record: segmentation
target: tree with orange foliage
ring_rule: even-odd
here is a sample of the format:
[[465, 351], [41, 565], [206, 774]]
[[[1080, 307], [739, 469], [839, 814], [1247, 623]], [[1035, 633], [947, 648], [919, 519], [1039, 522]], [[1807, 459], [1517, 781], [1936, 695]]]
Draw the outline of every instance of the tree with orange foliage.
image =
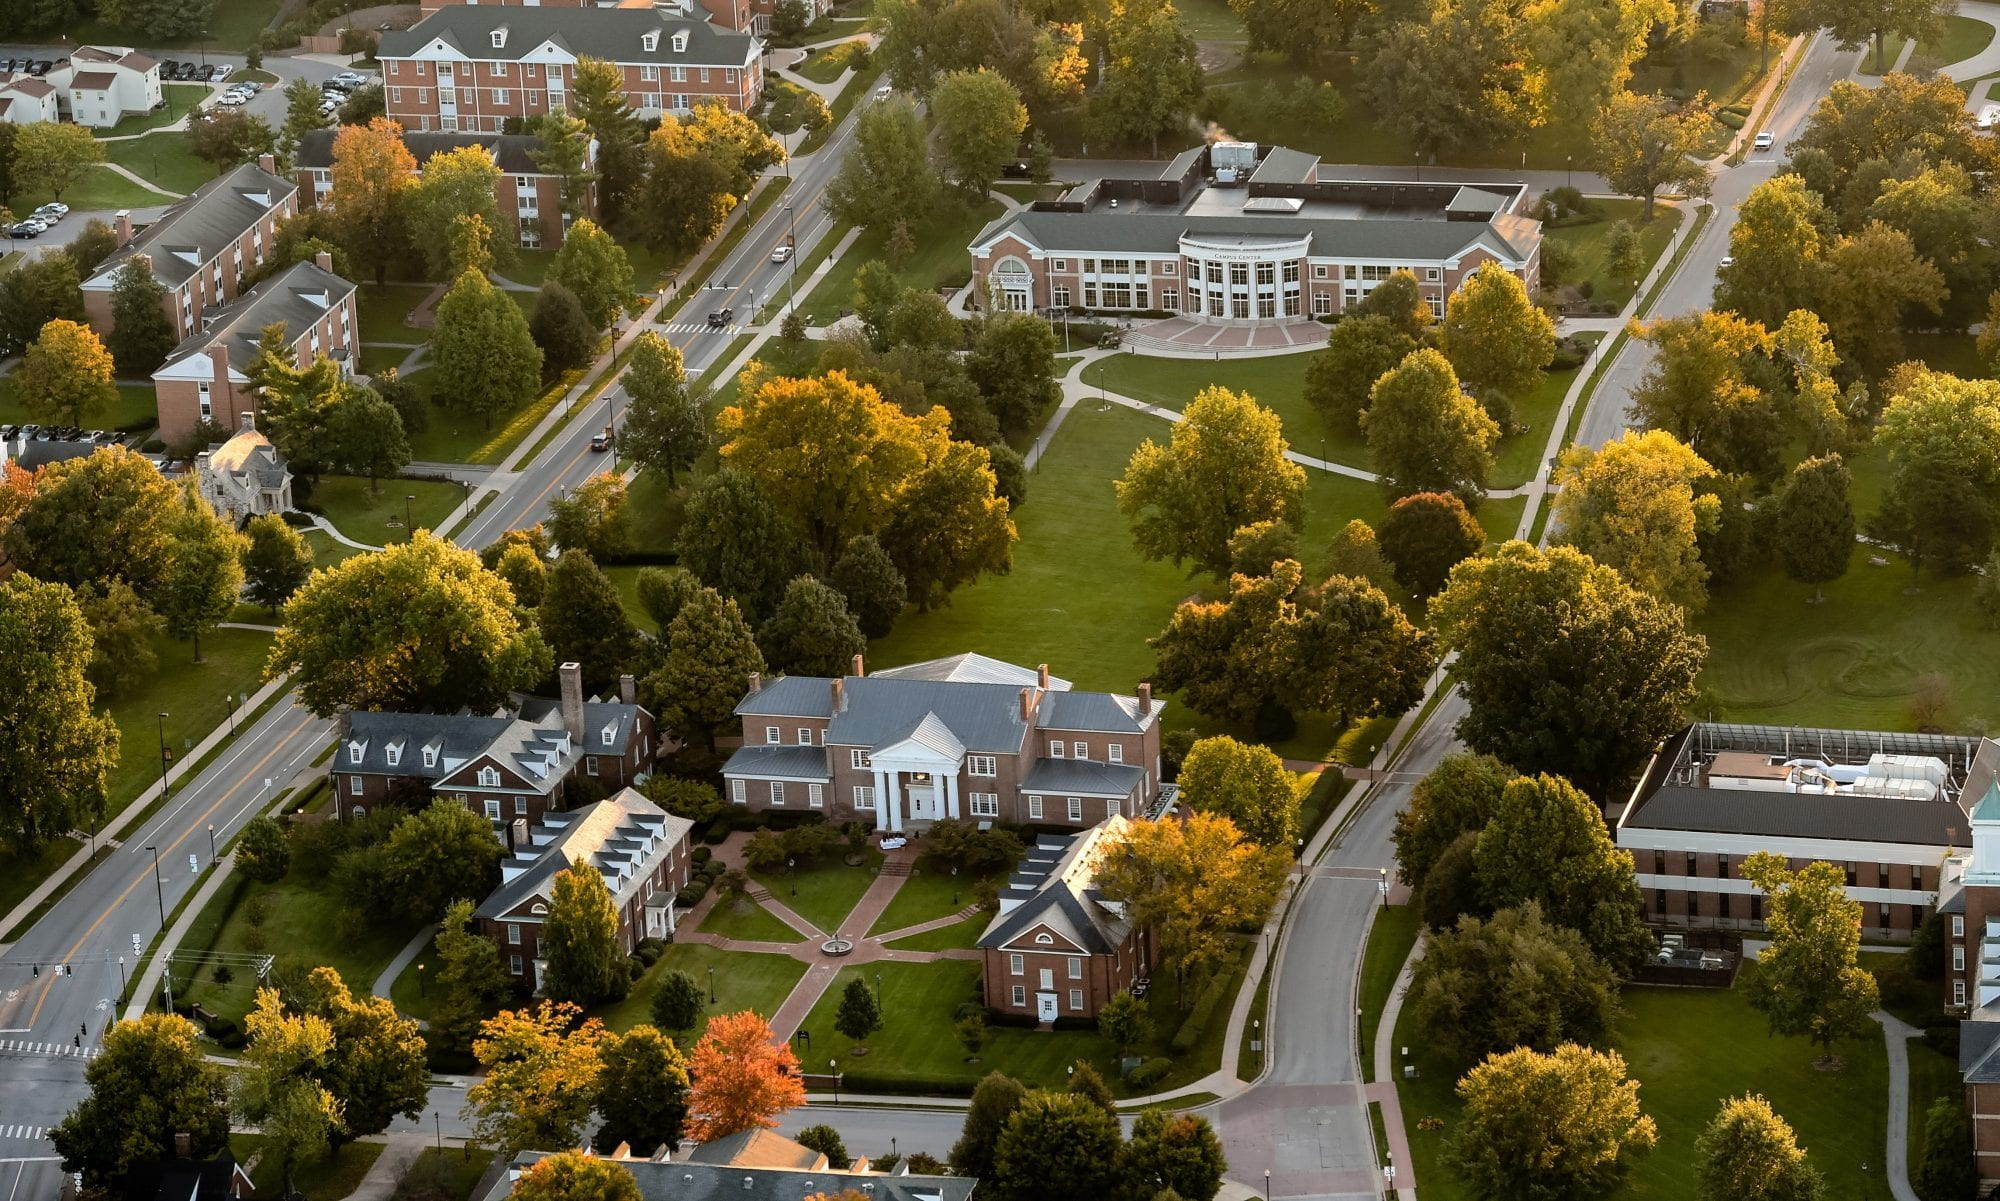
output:
[[385, 281], [387, 266], [408, 259], [409, 200], [416, 182], [416, 161], [403, 142], [401, 125], [379, 116], [365, 125], [343, 125], [334, 139], [332, 155], [332, 189], [330, 201], [349, 259], [358, 267], [373, 268], [377, 285]]
[[754, 1010], [714, 1017], [692, 1052], [689, 1071], [694, 1081], [689, 1097], [686, 1133], [690, 1139], [706, 1143], [747, 1129], [775, 1127], [774, 1115], [806, 1102], [798, 1061], [787, 1043], [776, 1040], [769, 1026]]

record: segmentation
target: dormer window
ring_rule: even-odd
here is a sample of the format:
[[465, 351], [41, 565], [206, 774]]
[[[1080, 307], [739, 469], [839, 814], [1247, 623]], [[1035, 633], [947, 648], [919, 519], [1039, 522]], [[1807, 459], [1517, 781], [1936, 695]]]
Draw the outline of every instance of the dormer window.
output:
[[614, 740], [616, 728], [616, 723], [609, 723], [601, 730], [601, 740], [603, 745], [608, 747], [614, 745]]
[[642, 49], [647, 52], [657, 52], [659, 40], [659, 31], [653, 30], [642, 35]]
[[686, 31], [678, 31], [673, 35], [672, 44], [673, 51], [677, 54], [686, 53], [688, 46], [689, 36]]
[[356, 741], [349, 744], [350, 764], [361, 764], [365, 751], [365, 743]]
[[503, 26], [491, 32], [491, 44], [493, 48], [505, 48], [507, 37], [507, 28]]
[[438, 760], [438, 751], [437, 747], [433, 745], [424, 747], [424, 766], [427, 768], [436, 768]]
[[385, 748], [387, 766], [394, 767], [399, 765], [401, 746], [397, 743], [390, 743]]
[[501, 781], [498, 771], [490, 766], [479, 769], [478, 780], [481, 787], [497, 787]]

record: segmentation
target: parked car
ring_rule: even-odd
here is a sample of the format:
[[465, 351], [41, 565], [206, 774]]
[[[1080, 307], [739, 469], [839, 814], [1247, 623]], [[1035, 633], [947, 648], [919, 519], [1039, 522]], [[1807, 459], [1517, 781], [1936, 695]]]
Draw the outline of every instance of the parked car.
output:
[[1773, 133], [1767, 130], [1758, 132], [1752, 145], [1757, 150], [1771, 150], [1775, 144], [1775, 138]]
[[322, 82], [321, 89], [323, 93], [336, 93], [344, 95], [352, 91], [355, 85], [343, 81], [337, 77]]
[[783, 264], [790, 260], [794, 252], [794, 247], [788, 243], [776, 247], [770, 257], [770, 262], [774, 264]]
[[72, 210], [67, 204], [57, 201], [52, 201], [39, 206], [36, 212], [49, 211], [65, 216]]
[[208, 78], [210, 82], [218, 83], [226, 80], [231, 71], [230, 67], [219, 64], [209, 69]]
[[345, 71], [332, 76], [330, 82], [342, 84], [349, 88], [359, 87], [369, 82], [369, 77], [355, 71]]
[[1977, 127], [1983, 130], [1991, 130], [2000, 125], [2000, 104], [1987, 104], [1981, 109], [1977, 119]]
[[30, 215], [30, 219], [39, 221], [49, 228], [59, 224], [65, 213], [43, 208], [38, 208]]
[[181, 64], [175, 77], [177, 81], [192, 81], [199, 75], [205, 77], [207, 72], [197, 64], [192, 62], [186, 62]]
[[15, 59], [11, 58], [0, 58], [0, 71], [10, 72], [14, 70]]
[[40, 59], [34, 61], [28, 69], [30, 74], [37, 76], [44, 76], [54, 67], [54, 60]]
[[232, 92], [224, 94], [215, 102], [224, 107], [238, 107], [246, 103], [249, 97], [243, 93]]
[[168, 59], [162, 59], [158, 65], [159, 77], [163, 80], [173, 79], [180, 65], [178, 60]]
[[6, 232], [10, 238], [21, 239], [31, 239], [37, 237], [46, 230], [46, 226], [41, 222], [29, 218], [7, 227]]

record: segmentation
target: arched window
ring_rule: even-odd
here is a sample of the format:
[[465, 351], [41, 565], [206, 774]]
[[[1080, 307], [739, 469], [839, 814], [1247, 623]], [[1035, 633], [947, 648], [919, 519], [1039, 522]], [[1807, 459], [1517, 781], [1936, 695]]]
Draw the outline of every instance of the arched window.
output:
[[355, 805], [351, 807], [350, 814], [351, 819], [358, 820], [366, 817], [367, 811], [365, 806], [359, 805]]
[[545, 916], [548, 911], [548, 907], [542, 903], [538, 902], [531, 907], [531, 914], [535, 916]]
[[482, 787], [497, 787], [500, 782], [499, 772], [491, 766], [481, 768], [479, 775], [479, 782]]
[[1035, 940], [1038, 945], [1053, 945], [1054, 940], [1051, 934], [1045, 932], [1037, 935]]

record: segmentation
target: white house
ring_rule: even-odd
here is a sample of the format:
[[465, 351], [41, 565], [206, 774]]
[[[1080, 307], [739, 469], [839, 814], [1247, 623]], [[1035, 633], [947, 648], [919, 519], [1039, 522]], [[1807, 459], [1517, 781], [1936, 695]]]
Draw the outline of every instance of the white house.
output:
[[0, 122], [21, 125], [59, 120], [60, 112], [59, 90], [43, 80], [27, 74], [0, 73]]
[[124, 116], [148, 113], [163, 100], [156, 60], [125, 47], [82, 46], [73, 53], [70, 62], [49, 73], [46, 80], [57, 89], [72, 122], [97, 129], [116, 125]]

